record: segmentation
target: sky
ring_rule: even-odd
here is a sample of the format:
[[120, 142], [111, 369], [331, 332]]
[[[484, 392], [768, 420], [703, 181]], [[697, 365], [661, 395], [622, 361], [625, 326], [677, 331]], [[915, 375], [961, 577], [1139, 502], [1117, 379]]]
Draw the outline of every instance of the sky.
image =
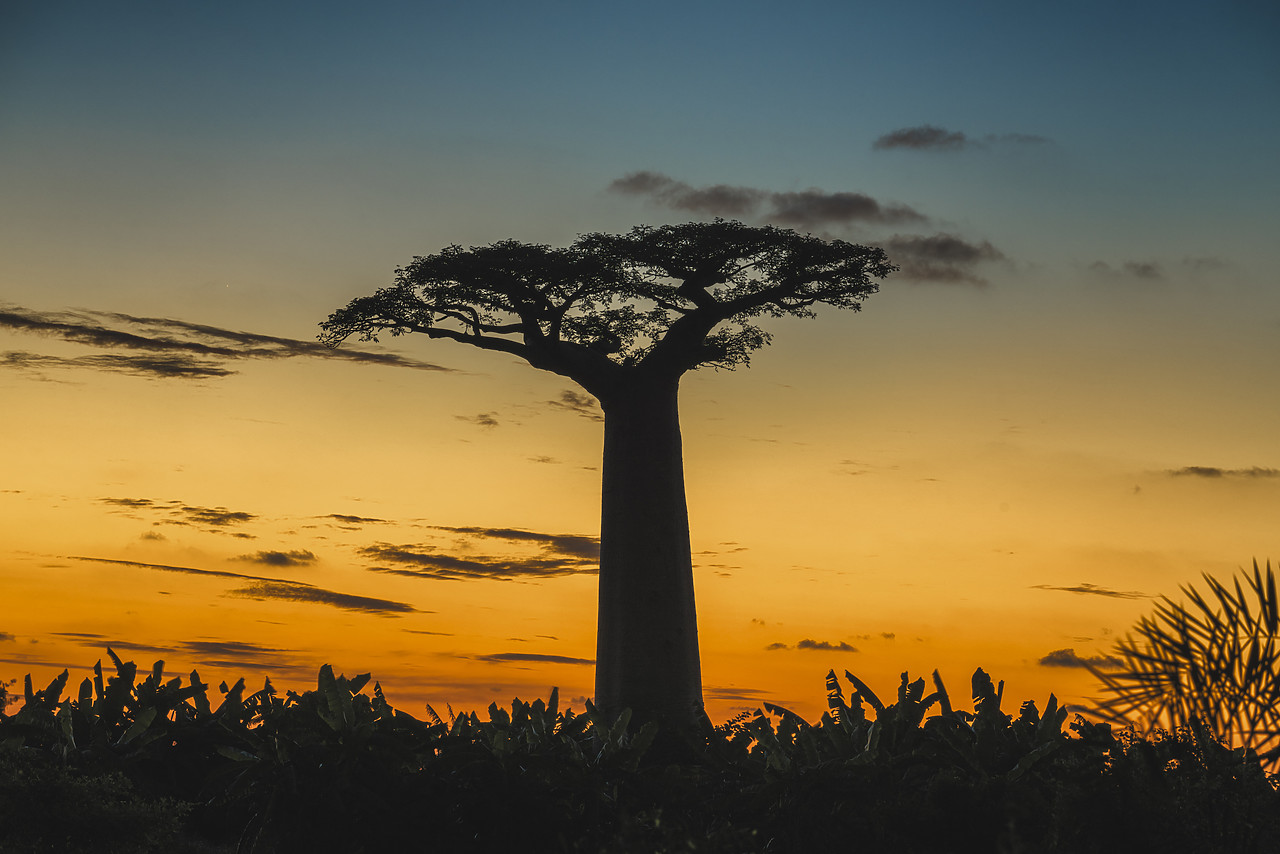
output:
[[563, 247], [582, 234], [721, 217], [884, 247], [899, 268], [859, 312], [771, 322], [774, 341], [744, 369], [687, 375], [681, 401], [706, 703], [714, 720], [773, 701], [815, 719], [825, 707], [825, 673], [851, 671], [882, 694], [937, 667], [958, 704], [977, 666], [1006, 681], [1006, 710], [1027, 698], [1087, 705], [1098, 686], [1083, 664], [1109, 665], [1115, 644], [1164, 594], [1280, 555], [1280, 256], [1274, 200], [1280, 197], [1280, 13], [1264, 2], [851, 3], [86, 3], [7, 3], [0, 26], [0, 680], [83, 676], [107, 651], [176, 673], [303, 690], [325, 662], [350, 675], [371, 671], [399, 709], [472, 708], [559, 693], [579, 706], [592, 693], [602, 425], [598, 405], [579, 388], [503, 355], [409, 336], [327, 350], [316, 343], [319, 322], [353, 298], [383, 287], [413, 256], [510, 239]]

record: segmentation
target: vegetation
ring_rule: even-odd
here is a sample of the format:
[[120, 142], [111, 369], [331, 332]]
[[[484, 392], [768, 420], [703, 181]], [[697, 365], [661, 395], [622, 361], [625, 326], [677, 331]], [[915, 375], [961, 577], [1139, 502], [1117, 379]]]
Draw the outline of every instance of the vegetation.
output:
[[1165, 596], [1152, 615], [1142, 619], [1132, 634], [1119, 643], [1116, 650], [1125, 663], [1117, 672], [1090, 668], [1109, 696], [1093, 711], [1097, 716], [1120, 724], [1132, 723], [1148, 731], [1188, 727], [1198, 720], [1223, 740], [1255, 749], [1273, 769], [1280, 764], [1280, 608], [1275, 577], [1269, 560], [1263, 572], [1254, 560], [1251, 574], [1243, 571], [1230, 588], [1207, 574], [1203, 576], [1211, 595], [1205, 596], [1189, 585], [1181, 588], [1189, 603], [1176, 603]]
[[1028, 701], [1013, 716], [1001, 710], [1003, 687], [979, 669], [972, 679], [973, 712], [956, 708], [936, 671], [927, 697], [925, 680], [903, 676], [894, 701], [887, 704], [851, 673], [849, 695], [834, 672], [827, 675], [828, 710], [815, 725], [776, 705], [666, 741], [653, 723], [633, 727], [628, 712], [608, 720], [590, 705], [584, 715], [560, 708], [557, 697], [474, 713], [416, 719], [391, 707], [367, 675], [348, 679], [322, 667], [315, 690], [281, 695], [269, 683], [248, 695], [243, 681], [211, 691], [198, 677], [166, 679], [162, 661], [144, 675], [109, 651], [117, 672], [105, 679], [101, 666], [69, 697], [65, 672], [41, 691], [26, 680], [21, 709], [0, 716], [0, 851], [180, 852], [409, 851], [721, 852], [850, 850], [908, 852], [1268, 852], [1280, 850], [1280, 795], [1251, 750], [1225, 747], [1198, 723], [1144, 736], [1070, 715], [1051, 694], [1043, 709]]
[[702, 367], [731, 368], [749, 363], [750, 354], [771, 340], [758, 323], [759, 317], [812, 317], [819, 306], [856, 311], [895, 268], [880, 249], [803, 235], [790, 230], [720, 221], [633, 228], [628, 234], [585, 234], [565, 249], [506, 240], [483, 247], [449, 247], [397, 270], [394, 284], [352, 301], [321, 324], [323, 342], [335, 347], [352, 335], [375, 341], [378, 335], [413, 333], [513, 355], [534, 367], [567, 377], [596, 398], [605, 412], [595, 699], [609, 716], [630, 708], [640, 720], [661, 720], [670, 728], [694, 728], [703, 714], [699, 650], [678, 406], [679, 382], [685, 373]]

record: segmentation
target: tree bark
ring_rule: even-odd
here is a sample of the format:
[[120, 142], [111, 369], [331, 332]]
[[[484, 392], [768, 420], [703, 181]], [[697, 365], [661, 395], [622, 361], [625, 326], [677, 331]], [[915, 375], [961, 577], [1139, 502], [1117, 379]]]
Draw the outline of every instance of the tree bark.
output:
[[653, 377], [632, 375], [601, 398], [606, 418], [602, 475], [602, 514], [595, 703], [605, 714], [614, 715], [630, 707], [636, 721], [654, 720], [679, 727], [691, 726], [703, 716], [703, 707], [688, 515], [685, 494], [678, 408], [678, 376]]

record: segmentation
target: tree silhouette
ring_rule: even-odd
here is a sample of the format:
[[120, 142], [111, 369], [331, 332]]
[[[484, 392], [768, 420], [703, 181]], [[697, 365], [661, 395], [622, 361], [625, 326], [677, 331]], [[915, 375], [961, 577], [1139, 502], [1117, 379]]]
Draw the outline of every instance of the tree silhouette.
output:
[[625, 234], [587, 233], [566, 249], [508, 241], [467, 249], [454, 245], [397, 270], [394, 284], [350, 303], [323, 322], [321, 340], [333, 347], [355, 333], [365, 340], [412, 332], [512, 354], [537, 368], [568, 377], [598, 399], [605, 416], [595, 702], [610, 715], [631, 707], [636, 719], [689, 724], [704, 714], [677, 397], [681, 375], [699, 367], [731, 368], [748, 363], [750, 354], [771, 339], [755, 322], [761, 317], [811, 317], [819, 304], [854, 310], [879, 287], [875, 281], [896, 270], [880, 249], [798, 234], [790, 230], [720, 221], [636, 228]]
[[1202, 575], [1212, 596], [1204, 596], [1192, 586], [1181, 587], [1190, 603], [1176, 603], [1165, 596], [1153, 615], [1142, 618], [1132, 634], [1116, 645], [1124, 665], [1112, 673], [1087, 664], [1109, 695], [1092, 710], [1095, 715], [1120, 724], [1134, 724], [1148, 732], [1158, 727], [1172, 730], [1198, 720], [1226, 742], [1254, 749], [1273, 769], [1280, 765], [1280, 607], [1275, 576], [1269, 561], [1263, 572], [1254, 560], [1251, 574], [1246, 571], [1229, 586], [1206, 574]]

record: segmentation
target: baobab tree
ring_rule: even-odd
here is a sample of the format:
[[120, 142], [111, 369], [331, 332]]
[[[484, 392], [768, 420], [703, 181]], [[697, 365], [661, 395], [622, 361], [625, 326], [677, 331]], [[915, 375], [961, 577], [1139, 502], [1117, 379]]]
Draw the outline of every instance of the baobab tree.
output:
[[731, 368], [748, 363], [750, 354], [770, 341], [757, 319], [784, 316], [812, 317], [818, 305], [855, 310], [894, 269], [881, 249], [799, 234], [790, 230], [720, 221], [636, 228], [625, 234], [587, 233], [565, 249], [508, 240], [468, 249], [452, 246], [397, 269], [393, 285], [356, 299], [323, 322], [321, 340], [334, 347], [353, 334], [365, 340], [411, 332], [511, 354], [538, 368], [569, 378], [595, 397], [605, 413], [595, 703], [607, 715], [631, 708], [635, 717], [684, 727], [703, 717], [700, 662], [678, 408], [678, 387], [684, 373], [702, 367]]

